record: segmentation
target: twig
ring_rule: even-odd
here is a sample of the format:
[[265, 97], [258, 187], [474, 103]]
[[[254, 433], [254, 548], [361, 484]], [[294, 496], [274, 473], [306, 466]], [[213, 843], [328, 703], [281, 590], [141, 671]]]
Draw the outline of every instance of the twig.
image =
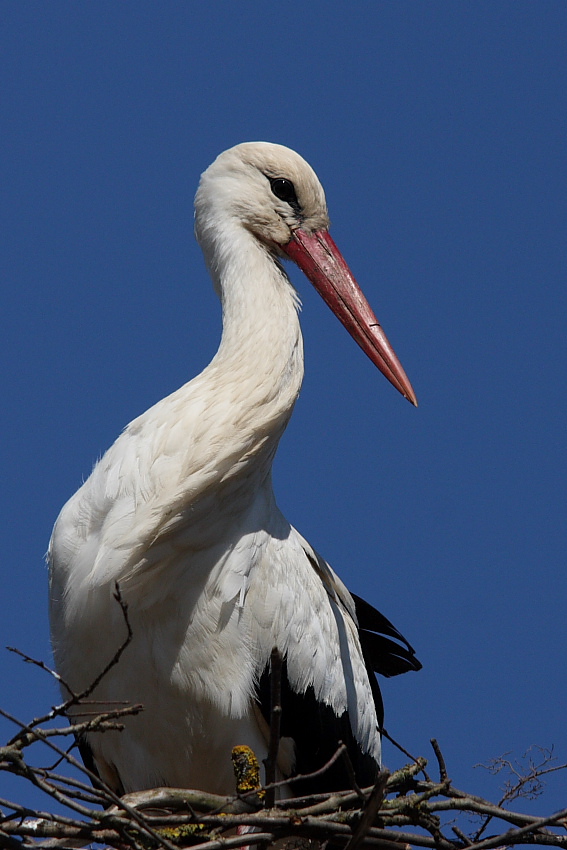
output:
[[87, 688], [77, 695], [73, 695], [71, 699], [65, 705], [65, 713], [72, 706], [88, 698], [94, 691], [103, 679], [113, 667], [117, 665], [123, 653], [133, 638], [133, 634], [128, 615], [128, 606], [122, 596], [119, 583], [116, 581], [114, 596], [120, 607], [123, 615], [125, 625], [127, 630], [127, 634], [124, 640], [108, 663]]
[[[366, 797], [358, 784], [352, 762], [349, 755], [348, 750], [345, 745], [345, 748], [342, 753], [342, 756], [352, 788], [363, 804], [366, 802]], [[341, 744], [344, 742], [338, 742]]]
[[[119, 583], [116, 581], [114, 596], [121, 609], [127, 630], [127, 634], [124, 640], [108, 663], [90, 684], [80, 693], [75, 693], [67, 682], [55, 671], [42, 662], [32, 658], [16, 648], [8, 647], [9, 650], [18, 654], [28, 663], [34, 664], [52, 675], [70, 695], [66, 701], [59, 705], [52, 707], [51, 711], [40, 717], [33, 719], [29, 724], [25, 724], [26, 729], [30, 730], [59, 716], [67, 715], [70, 708], [81, 703], [87, 699], [108, 673], [119, 661], [123, 653], [132, 640], [133, 635], [128, 615], [128, 607], [121, 594]], [[8, 742], [8, 745], [18, 742], [18, 735]]]
[[462, 842], [465, 847], [470, 847], [473, 843], [458, 826], [453, 826], [452, 829], [455, 834]]
[[[48, 737], [43, 735], [40, 729], [31, 729], [14, 718], [9, 718], [24, 728], [26, 732], [32, 732], [37, 738], [64, 758], [67, 762], [87, 775], [95, 787], [104, 791], [108, 801], [113, 802], [129, 815], [140, 829], [168, 850], [176, 850], [175, 846], [161, 836], [157, 835], [142, 816], [129, 806], [107, 785], [95, 774], [89, 770], [68, 753], [56, 746]], [[70, 797], [39, 777], [36, 771], [28, 767], [22, 760], [18, 770], [13, 771], [27, 778], [34, 784], [57, 801], [83, 815], [92, 819], [98, 820], [105, 814], [95, 810], [89, 810], [77, 803]]]
[[278, 649], [274, 647], [271, 652], [270, 665], [270, 737], [267, 757], [264, 761], [266, 782], [265, 795], [265, 808], [272, 808], [275, 802], [275, 787], [277, 762], [280, 740], [280, 734], [282, 710], [281, 699], [281, 683], [283, 659]]
[[563, 820], [567, 819], [567, 808], [566, 808], [547, 818], [537, 819], [537, 823], [533, 823], [516, 830], [510, 830], [503, 835], [495, 836], [470, 845], [471, 850], [489, 850], [489, 848], [496, 848], [502, 844], [511, 845], [522, 843], [521, 839], [529, 835], [533, 835], [539, 831], [542, 827], [555, 824]]
[[382, 770], [379, 774], [373, 789], [364, 808], [358, 825], [352, 837], [347, 845], [346, 850], [357, 850], [363, 842], [366, 836], [373, 825], [377, 814], [384, 798], [384, 794], [387, 782], [390, 774], [387, 770]]
[[441, 782], [445, 782], [448, 778], [445, 761], [440, 748], [438, 742], [435, 738], [431, 738], [430, 741], [438, 762], [440, 777]]
[[[292, 784], [300, 781], [313, 779], [319, 777], [329, 770], [332, 765], [341, 757], [343, 752], [346, 748], [344, 744], [341, 744], [330, 759], [320, 768], [310, 773], [304, 774], [297, 774], [282, 780], [271, 783], [271, 785], [265, 787], [266, 793], [271, 788], [276, 788]], [[241, 795], [242, 799], [245, 799], [247, 795]]]
[[[474, 765], [484, 767], [493, 774], [497, 774], [506, 766], [514, 776], [518, 777], [518, 781], [512, 786], [507, 780], [506, 784], [507, 790], [498, 803], [498, 807], [502, 807], [506, 803], [521, 796], [533, 797], [540, 793], [542, 786], [541, 777], [549, 773], [566, 769], [567, 764], [545, 767], [550, 761], [554, 760], [553, 749], [539, 747], [540, 753], [545, 754], [543, 760], [537, 765], [530, 759], [528, 774], [522, 775], [513, 765], [511, 761], [506, 759], [502, 756], [491, 760], [488, 765]], [[492, 815], [488, 815], [474, 837], [474, 842], [478, 841], [487, 828], [492, 819]], [[526, 785], [531, 786], [528, 792], [524, 790]], [[528, 754], [529, 750], [523, 756], [524, 760]]]
[[[388, 740], [401, 752], [408, 758], [412, 761], [418, 764], [423, 761], [409, 753], [406, 749], [389, 734], [386, 729], [382, 727], [380, 731], [382, 736]], [[427, 781], [431, 781], [428, 775], [425, 770], [425, 765], [420, 769]]]

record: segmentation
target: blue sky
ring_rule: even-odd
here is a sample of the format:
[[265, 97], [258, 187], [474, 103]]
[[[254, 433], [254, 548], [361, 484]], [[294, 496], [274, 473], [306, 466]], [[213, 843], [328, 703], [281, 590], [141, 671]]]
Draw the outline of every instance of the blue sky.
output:
[[[429, 738], [438, 737], [456, 785], [497, 798], [500, 781], [472, 766], [508, 751], [519, 757], [530, 745], [553, 746], [560, 761], [567, 762], [565, 658], [565, 458], [566, 172], [567, 6], [560, 1], [390, 2], [164, 2], [34, 2], [3, 4], [0, 34], [2, 204], [0, 261], [3, 297], [2, 535], [0, 647], [14, 645], [34, 656], [49, 660], [44, 554], [57, 513], [127, 422], [200, 371], [216, 351], [221, 313], [192, 234], [192, 200], [200, 174], [220, 151], [243, 140], [270, 140], [294, 147], [313, 165], [326, 188], [335, 239], [364, 289], [413, 383], [421, 405], [414, 411], [368, 361], [299, 272], [292, 273], [302, 299], [307, 371], [303, 391], [277, 457], [274, 483], [281, 508], [354, 590], [376, 604], [410, 639], [423, 663], [423, 671], [383, 683], [387, 729], [412, 752], [429, 756]], [[1, 706], [27, 720], [58, 699], [50, 679], [0, 648]], [[564, 779], [552, 779], [536, 812], [564, 807]], [[387, 747], [385, 761], [393, 768], [404, 760]]]

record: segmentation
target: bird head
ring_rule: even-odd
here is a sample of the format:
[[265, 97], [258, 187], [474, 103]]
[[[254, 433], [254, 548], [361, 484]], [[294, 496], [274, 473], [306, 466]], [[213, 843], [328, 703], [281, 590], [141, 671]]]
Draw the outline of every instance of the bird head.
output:
[[329, 233], [329, 220], [324, 190], [313, 169], [300, 155], [284, 146], [262, 142], [251, 142], [238, 145], [222, 153], [202, 175], [195, 201], [195, 228], [198, 241], [208, 256], [215, 256], [215, 251], [207, 250], [211, 243], [220, 243], [219, 221], [228, 232], [232, 227], [245, 228], [257, 238], [275, 258], [290, 258], [299, 266], [362, 349], [388, 379], [412, 404], [417, 405], [415, 393], [386, 336], [349, 268]]

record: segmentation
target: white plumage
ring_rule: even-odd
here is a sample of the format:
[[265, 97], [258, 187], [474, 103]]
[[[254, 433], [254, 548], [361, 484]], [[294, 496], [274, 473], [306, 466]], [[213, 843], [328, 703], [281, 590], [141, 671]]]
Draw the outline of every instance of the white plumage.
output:
[[[201, 374], [130, 423], [59, 514], [49, 549], [52, 638], [57, 670], [76, 693], [92, 683], [126, 636], [123, 615], [113, 595], [117, 581], [127, 605], [134, 639], [94, 693], [101, 708], [117, 699], [144, 705], [144, 712], [126, 720], [125, 731], [91, 735], [87, 743], [99, 773], [118, 792], [168, 785], [230, 793], [235, 789], [229, 753], [234, 745], [247, 744], [263, 759], [268, 735], [261, 685], [274, 645], [285, 657], [285, 683], [291, 700], [302, 700], [306, 716], [298, 718], [296, 702], [284, 714], [279, 766], [284, 776], [321, 758], [326, 746], [335, 749], [337, 732], [323, 730], [325, 718], [349, 725], [363, 778], [380, 762], [380, 738], [373, 690], [359, 641], [354, 600], [332, 570], [285, 519], [275, 504], [271, 481], [271, 463], [299, 392], [303, 375], [303, 354], [297, 295], [279, 261], [288, 254], [298, 262], [370, 357], [411, 401], [416, 402], [411, 386], [328, 234], [328, 219], [323, 190], [314, 172], [296, 153], [278, 145], [249, 142], [222, 153], [202, 177], [196, 200], [196, 233], [223, 307], [223, 335], [217, 355]], [[312, 762], [300, 753], [298, 741], [315, 710]], [[396, 647], [400, 671], [419, 668], [410, 648]], [[399, 638], [399, 633], [367, 623], [365, 627]], [[383, 637], [385, 656], [396, 655]], [[339, 290], [339, 306], [331, 301]]]

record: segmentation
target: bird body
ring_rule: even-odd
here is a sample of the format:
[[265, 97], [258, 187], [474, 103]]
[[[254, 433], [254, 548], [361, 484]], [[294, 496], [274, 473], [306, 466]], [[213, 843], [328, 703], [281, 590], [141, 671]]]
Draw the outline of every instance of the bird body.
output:
[[[249, 142], [223, 153], [202, 177], [196, 200], [196, 232], [223, 309], [223, 335], [217, 354], [201, 374], [133, 420], [97, 464], [89, 478], [64, 507], [56, 523], [49, 550], [52, 638], [57, 671], [75, 694], [90, 685], [116, 652], [127, 633], [122, 610], [114, 597], [117, 582], [126, 604], [133, 638], [116, 665], [102, 679], [93, 695], [101, 711], [118, 700], [143, 704], [143, 712], [126, 720], [124, 731], [89, 735], [88, 744], [98, 773], [118, 792], [168, 785], [228, 794], [235, 788], [229, 754], [235, 745], [249, 745], [261, 759], [267, 751], [269, 717], [259, 695], [272, 648], [277, 646], [285, 660], [285, 675], [291, 694], [321, 706], [348, 727], [363, 762], [377, 767], [380, 761], [379, 719], [357, 626], [355, 602], [335, 573], [285, 519], [275, 503], [271, 478], [271, 463], [298, 396], [303, 376], [303, 348], [298, 316], [299, 299], [280, 262], [294, 233], [325, 234], [328, 221], [323, 191], [313, 171], [297, 154], [280, 146]], [[285, 729], [277, 761], [282, 777], [298, 770], [297, 739]], [[289, 190], [274, 180], [291, 181], [295, 199], [281, 199]], [[407, 670], [420, 664], [402, 647]], [[301, 719], [289, 717], [290, 730]]]

